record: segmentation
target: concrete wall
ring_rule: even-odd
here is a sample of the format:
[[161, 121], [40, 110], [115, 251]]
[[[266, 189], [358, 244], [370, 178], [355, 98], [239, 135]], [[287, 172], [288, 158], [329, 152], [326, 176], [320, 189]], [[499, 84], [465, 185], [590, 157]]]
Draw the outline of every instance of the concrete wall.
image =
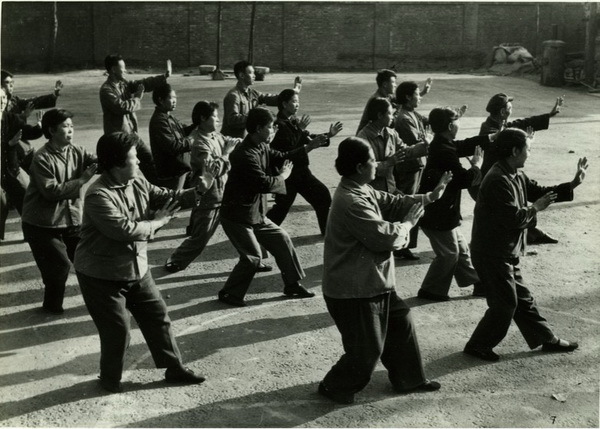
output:
[[[557, 24], [559, 37], [568, 43], [567, 52], [583, 51], [585, 36], [583, 3], [407, 2], [266, 2], [256, 6], [254, 62], [278, 70], [298, 71], [313, 70], [368, 70], [395, 65], [398, 70], [432, 69], [481, 66], [494, 45], [504, 42], [521, 43], [535, 55], [541, 53], [541, 41], [551, 38], [552, 24]], [[216, 64], [217, 2], [58, 2], [58, 33], [54, 64], [59, 68], [78, 68], [101, 67], [106, 53], [120, 52], [132, 67], [162, 67], [166, 58], [172, 59], [176, 67], [194, 67], [200, 64]], [[42, 71], [49, 64], [53, 17], [53, 2], [18, 2], [2, 1], [2, 67], [17, 70]], [[251, 2], [222, 2], [221, 68], [230, 69], [235, 62], [248, 56]]]

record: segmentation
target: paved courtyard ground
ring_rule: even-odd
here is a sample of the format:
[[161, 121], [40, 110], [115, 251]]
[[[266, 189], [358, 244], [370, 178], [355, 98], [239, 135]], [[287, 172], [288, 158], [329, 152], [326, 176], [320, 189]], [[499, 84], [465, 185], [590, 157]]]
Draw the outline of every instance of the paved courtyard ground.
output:
[[[477, 134], [490, 96], [501, 91], [515, 96], [514, 116], [519, 117], [549, 112], [556, 97], [565, 94], [564, 111], [551, 120], [551, 129], [538, 133], [526, 169], [530, 177], [549, 185], [573, 179], [578, 157], [588, 156], [590, 166], [586, 182], [576, 190], [575, 201], [551, 206], [539, 216], [539, 225], [561, 240], [559, 245], [531, 246], [522, 263], [524, 274], [543, 312], [561, 337], [580, 341], [581, 349], [569, 354], [547, 354], [529, 350], [514, 325], [497, 351], [503, 358], [492, 365], [466, 356], [460, 352], [486, 307], [485, 302], [452, 285], [450, 302], [427, 303], [415, 297], [433, 255], [426, 237], [421, 233], [417, 251], [421, 261], [396, 264], [397, 292], [411, 305], [427, 376], [442, 383], [440, 392], [394, 395], [383, 367], [378, 367], [370, 384], [351, 406], [337, 406], [316, 394], [317, 383], [342, 353], [340, 338], [327, 312], [321, 293], [323, 243], [312, 210], [300, 196], [283, 226], [290, 232], [307, 275], [304, 284], [318, 295], [308, 300], [284, 300], [279, 271], [257, 275], [247, 297], [249, 306], [242, 309], [226, 307], [215, 298], [238, 257], [220, 228], [201, 257], [185, 271], [170, 275], [161, 269], [165, 260], [184, 237], [187, 211], [161, 231], [149, 247], [150, 268], [166, 301], [185, 362], [195, 371], [205, 374], [207, 381], [199, 386], [171, 386], [164, 384], [135, 323], [124, 375], [125, 393], [110, 395], [98, 388], [99, 340], [72, 272], [67, 287], [64, 316], [50, 316], [39, 311], [44, 288], [27, 244], [23, 242], [19, 219], [11, 212], [6, 239], [0, 247], [0, 426], [32, 427], [599, 427], [600, 286], [600, 99], [577, 88], [547, 88], [527, 78], [432, 73], [400, 75], [399, 80], [434, 80], [431, 93], [425, 97], [419, 110], [424, 113], [439, 105], [470, 105], [458, 137], [465, 138]], [[365, 102], [375, 89], [374, 73], [340, 73], [332, 74], [304, 74], [300, 111], [312, 115], [311, 131], [324, 132], [332, 121], [342, 120], [345, 129], [329, 146], [310, 153], [313, 172], [333, 191], [339, 179], [332, 165], [341, 139], [354, 134]], [[58, 104], [75, 112], [75, 143], [93, 149], [101, 134], [102, 120], [97, 90], [106, 77], [99, 70], [52, 75], [17, 75], [15, 92], [22, 96], [48, 93], [57, 77], [66, 84]], [[178, 93], [177, 117], [189, 123], [192, 106], [201, 99], [221, 101], [234, 80], [214, 82], [205, 77], [176, 75], [169, 80]], [[273, 74], [255, 85], [260, 92], [276, 92], [291, 85], [294, 74]], [[138, 116], [142, 137], [148, 141], [147, 125], [154, 106], [148, 93]], [[473, 203], [463, 194], [464, 234], [470, 238]]]

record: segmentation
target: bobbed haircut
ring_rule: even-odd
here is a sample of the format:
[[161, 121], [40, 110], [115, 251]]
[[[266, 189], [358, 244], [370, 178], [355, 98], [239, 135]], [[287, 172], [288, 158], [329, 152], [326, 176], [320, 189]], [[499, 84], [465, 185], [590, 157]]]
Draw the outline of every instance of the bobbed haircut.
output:
[[527, 133], [521, 129], [515, 128], [507, 128], [500, 132], [495, 142], [493, 143], [494, 151], [500, 159], [505, 159], [511, 156], [514, 148], [517, 148], [520, 152], [527, 146]]
[[235, 77], [239, 79], [239, 74], [245, 72], [245, 71], [248, 66], [252, 66], [253, 65], [249, 62], [244, 60], [236, 63], [235, 64], [233, 69]]
[[335, 161], [335, 168], [342, 177], [350, 176], [356, 173], [358, 164], [365, 164], [369, 159], [369, 151], [371, 147], [367, 141], [358, 137], [348, 137], [339, 144], [338, 149], [338, 155]]
[[431, 128], [434, 133], [441, 133], [447, 130], [450, 123], [454, 120], [458, 119], [459, 116], [457, 111], [455, 109], [448, 107], [439, 107], [432, 110], [429, 115], [429, 121]]
[[110, 72], [111, 68], [116, 65], [118, 65], [119, 61], [123, 60], [123, 57], [119, 54], [110, 54], [105, 57], [104, 64], [107, 72]]
[[297, 95], [297, 92], [292, 89], [285, 89], [279, 93], [277, 100], [277, 105], [279, 110], [283, 110], [283, 104], [290, 101], [292, 99], [294, 95]]
[[390, 101], [386, 98], [380, 97], [376, 97], [369, 101], [366, 111], [368, 121], [374, 121], [378, 119], [378, 114], [383, 114], [388, 111], [389, 107], [391, 107]]
[[52, 109], [45, 112], [42, 118], [41, 126], [43, 134], [47, 139], [51, 139], [52, 135], [50, 131], [56, 130], [56, 127], [65, 121], [69, 118], [73, 118], [74, 114], [65, 109]]
[[199, 101], [194, 107], [192, 113], [192, 123], [197, 126], [201, 123], [203, 118], [207, 118], [213, 115], [214, 111], [220, 107], [217, 103], [208, 101]]
[[119, 132], [102, 135], [97, 143], [96, 152], [98, 160], [98, 166], [100, 171], [108, 171], [115, 167], [124, 167], [127, 159], [127, 155], [131, 148], [137, 146], [140, 139], [136, 134], [132, 134]]
[[2, 82], [8, 77], [13, 77], [13, 74], [6, 70], [2, 69], [0, 72], [1, 73], [1, 77], [0, 81]]
[[407, 103], [407, 98], [411, 98], [416, 90], [418, 89], [418, 84], [413, 81], [403, 81], [396, 89], [396, 99], [398, 103], [403, 104]]
[[271, 111], [265, 108], [261, 107], [257, 107], [250, 110], [248, 114], [246, 125], [246, 131], [251, 134], [257, 131], [257, 128], [266, 126], [274, 121], [274, 117]]
[[159, 105], [170, 93], [173, 89], [170, 84], [166, 83], [154, 89], [152, 93], [152, 99], [155, 105]]
[[396, 73], [394, 71], [387, 69], [382, 69], [377, 72], [376, 79], [377, 86], [380, 87], [387, 81], [393, 77], [397, 77]]

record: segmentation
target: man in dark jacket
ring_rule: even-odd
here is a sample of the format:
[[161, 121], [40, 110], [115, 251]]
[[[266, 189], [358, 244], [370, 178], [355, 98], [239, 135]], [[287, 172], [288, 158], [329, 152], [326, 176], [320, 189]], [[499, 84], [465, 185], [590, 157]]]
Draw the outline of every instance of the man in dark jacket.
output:
[[518, 261], [525, 248], [525, 231], [530, 225], [535, 224], [537, 213], [547, 208], [553, 202], [573, 200], [573, 189], [583, 182], [588, 165], [586, 157], [579, 160], [575, 177], [572, 181], [551, 187], [542, 187], [519, 170], [524, 167], [530, 151], [530, 139], [524, 131], [514, 128], [510, 128], [501, 132], [497, 140], [496, 151], [499, 161], [494, 164], [482, 182], [475, 208], [471, 244], [474, 264], [481, 279], [485, 283], [488, 309], [472, 335], [464, 350], [467, 354], [489, 361], [496, 361], [500, 358], [492, 349], [499, 344], [506, 335], [513, 319], [531, 349], [541, 346], [543, 351], [564, 352], [576, 350], [578, 343], [562, 340], [555, 336], [545, 318], [540, 315], [534, 299], [524, 283]]

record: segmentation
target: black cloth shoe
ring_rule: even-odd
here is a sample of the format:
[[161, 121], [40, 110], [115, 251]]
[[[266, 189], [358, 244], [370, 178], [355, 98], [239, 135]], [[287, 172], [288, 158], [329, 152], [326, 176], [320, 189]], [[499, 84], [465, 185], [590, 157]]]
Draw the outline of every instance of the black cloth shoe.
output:
[[305, 288], [298, 282], [296, 282], [290, 285], [285, 285], [283, 292], [286, 296], [302, 298], [308, 298], [316, 296], [314, 293], [309, 291]]
[[490, 361], [494, 362], [499, 360], [500, 356], [491, 349], [481, 348], [466, 346], [463, 351], [464, 353], [478, 358], [483, 360]]
[[536, 230], [536, 233], [532, 233], [528, 231], [527, 236], [527, 242], [530, 244], [557, 244], [559, 241], [547, 233], [540, 230]]
[[236, 297], [230, 294], [226, 293], [219, 292], [218, 297], [219, 301], [228, 304], [232, 306], [241, 307], [245, 307], [246, 305], [245, 301], [241, 298]]
[[542, 345], [542, 351], [547, 352], [568, 352], [573, 351], [578, 348], [578, 342], [569, 342], [568, 340], [568, 345], [561, 345], [560, 339], [557, 343], [553, 343], [547, 342]]
[[257, 272], [269, 272], [273, 270], [273, 267], [269, 265], [265, 264], [261, 262], [258, 267], [257, 270]]
[[450, 300], [449, 296], [445, 295], [439, 295], [431, 293], [422, 289], [421, 288], [418, 292], [417, 296], [418, 298], [430, 300], [435, 301], [448, 301]]
[[402, 248], [404, 249], [394, 250], [393, 254], [395, 258], [402, 258], [407, 260], [411, 260], [416, 261], [414, 260], [418, 260], [421, 258], [418, 256], [413, 254], [411, 250], [407, 248]]
[[43, 304], [42, 309], [44, 312], [56, 315], [59, 315], [64, 313], [64, 311], [63, 307], [57, 307], [48, 305], [44, 305]]
[[123, 389], [122, 384], [120, 381], [116, 381], [105, 379], [103, 379], [99, 377], [99, 381], [101, 388], [111, 393], [119, 393], [123, 392]]
[[174, 367], [169, 367], [165, 372], [165, 381], [168, 383], [193, 384], [199, 384], [205, 381], [205, 377], [200, 375], [196, 375], [191, 369], [180, 366], [176, 366]]
[[402, 389], [394, 387], [394, 390], [398, 393], [405, 393], [421, 391], [430, 392], [439, 390], [441, 386], [440, 382], [433, 381], [426, 379], [424, 383], [415, 387], [407, 389]]
[[164, 269], [167, 271], [171, 273], [175, 273], [181, 271], [182, 269], [179, 265], [174, 262], [168, 262], [164, 265]]
[[355, 400], [354, 394], [350, 393], [334, 392], [326, 388], [323, 382], [320, 382], [318, 389], [318, 393], [323, 396], [337, 403], [342, 404], [348, 405], [349, 404], [353, 404]]

